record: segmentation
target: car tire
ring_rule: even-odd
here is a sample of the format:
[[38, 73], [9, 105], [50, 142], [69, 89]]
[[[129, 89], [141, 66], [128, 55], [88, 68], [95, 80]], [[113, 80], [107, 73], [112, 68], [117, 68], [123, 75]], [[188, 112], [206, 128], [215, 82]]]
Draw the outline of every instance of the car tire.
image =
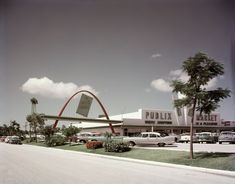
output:
[[164, 147], [165, 145], [165, 143], [158, 143], [159, 148], [160, 147]]
[[130, 147], [134, 147], [136, 145], [133, 141], [129, 141], [131, 142], [128, 142], [128, 144]]
[[80, 140], [79, 142], [83, 144], [87, 143], [86, 142], [85, 140]]
[[222, 144], [221, 140], [220, 142], [219, 140], [219, 144]]

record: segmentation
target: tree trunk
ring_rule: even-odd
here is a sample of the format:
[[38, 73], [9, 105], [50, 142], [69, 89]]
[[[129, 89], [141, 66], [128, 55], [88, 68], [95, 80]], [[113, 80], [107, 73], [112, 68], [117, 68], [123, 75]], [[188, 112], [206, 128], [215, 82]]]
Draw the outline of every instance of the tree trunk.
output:
[[35, 127], [34, 131], [35, 135], [35, 140], [37, 144], [37, 133], [36, 128], [38, 127]]
[[31, 132], [31, 125], [29, 125], [29, 131], [30, 143], [32, 141]]
[[194, 125], [193, 127], [194, 123], [195, 110], [196, 106], [196, 100], [194, 100], [194, 102], [192, 110], [191, 127], [190, 125], [190, 159], [194, 159], [193, 150], [193, 137]]

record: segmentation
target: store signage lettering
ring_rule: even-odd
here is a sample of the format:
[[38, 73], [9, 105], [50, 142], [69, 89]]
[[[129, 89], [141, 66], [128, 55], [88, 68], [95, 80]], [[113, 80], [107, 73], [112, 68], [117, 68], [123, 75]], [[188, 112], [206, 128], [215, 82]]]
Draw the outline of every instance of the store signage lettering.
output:
[[217, 115], [196, 115], [196, 120], [199, 121], [212, 121], [216, 122], [217, 120]]
[[218, 123], [216, 122], [196, 122], [195, 125], [204, 126], [218, 126]]
[[224, 126], [230, 126], [230, 121], [225, 121], [220, 123], [223, 125]]
[[155, 121], [145, 121], [145, 124], [155, 124]]
[[153, 119], [158, 120], [172, 120], [172, 117], [170, 112], [147, 112], [149, 111], [145, 112], [145, 117], [146, 119], [150, 119], [155, 120]]
[[162, 125], [166, 124], [164, 125], [171, 125], [173, 123], [170, 121], [158, 121], [158, 124]]

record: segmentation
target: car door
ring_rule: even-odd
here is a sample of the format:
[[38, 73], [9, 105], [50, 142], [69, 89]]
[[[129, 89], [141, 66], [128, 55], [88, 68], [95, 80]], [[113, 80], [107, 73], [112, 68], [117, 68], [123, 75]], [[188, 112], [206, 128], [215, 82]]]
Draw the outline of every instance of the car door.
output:
[[139, 138], [139, 144], [145, 145], [143, 144], [148, 144], [149, 134], [148, 133], [143, 133], [141, 136], [140, 140]]
[[157, 134], [150, 133], [149, 136], [149, 138], [148, 143], [151, 144], [157, 144], [158, 142], [158, 138]]

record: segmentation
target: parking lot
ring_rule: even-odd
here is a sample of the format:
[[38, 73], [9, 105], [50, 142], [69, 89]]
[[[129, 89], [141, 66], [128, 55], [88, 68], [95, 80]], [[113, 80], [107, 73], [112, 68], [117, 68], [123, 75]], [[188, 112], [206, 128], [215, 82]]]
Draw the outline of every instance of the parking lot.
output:
[[[194, 143], [194, 152], [212, 152], [229, 153], [235, 153], [235, 144], [230, 144], [226, 143], [220, 144], [216, 143], [216, 144], [205, 144]], [[185, 151], [189, 151], [190, 149], [190, 143], [174, 143], [176, 144], [165, 146], [166, 147], [150, 146], [135, 146], [135, 148], [152, 149], [161, 149], [168, 150]]]

